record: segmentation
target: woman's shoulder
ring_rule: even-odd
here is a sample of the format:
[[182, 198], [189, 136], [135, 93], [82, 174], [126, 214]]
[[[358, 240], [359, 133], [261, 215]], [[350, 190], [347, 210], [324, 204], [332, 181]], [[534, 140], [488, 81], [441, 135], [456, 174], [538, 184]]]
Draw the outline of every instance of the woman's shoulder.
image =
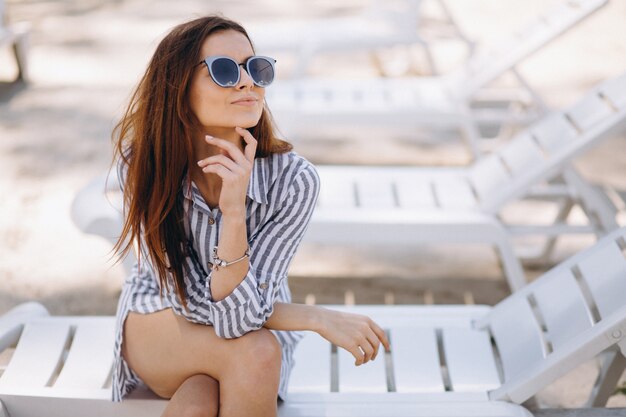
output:
[[266, 165], [268, 177], [272, 182], [279, 181], [283, 183], [291, 183], [298, 178], [305, 178], [309, 181], [319, 183], [319, 177], [316, 168], [308, 159], [292, 150], [284, 153], [276, 153], [268, 156]]

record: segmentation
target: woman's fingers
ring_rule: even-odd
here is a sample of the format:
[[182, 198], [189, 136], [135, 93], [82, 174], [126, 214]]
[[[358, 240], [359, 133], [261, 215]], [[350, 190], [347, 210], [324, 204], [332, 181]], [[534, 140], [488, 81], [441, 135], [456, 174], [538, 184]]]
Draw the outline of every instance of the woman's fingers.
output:
[[237, 146], [230, 142], [226, 140], [214, 137], [207, 135], [205, 138], [208, 143], [215, 146], [225, 150], [230, 158], [242, 167], [251, 168], [251, 164], [246, 158], [245, 156]]
[[360, 346], [356, 345], [354, 348], [349, 350], [349, 351], [355, 358], [355, 366], [358, 366], [364, 363], [364, 356], [365, 356]]
[[378, 353], [380, 345], [380, 341], [379, 340], [375, 333], [371, 330], [370, 330], [367, 335], [367, 340], [371, 345], [373, 350], [373, 354], [370, 359], [374, 361]]
[[237, 133], [241, 134], [243, 138], [246, 143], [246, 147], [244, 149], [244, 154], [247, 160], [251, 163], [253, 162], [255, 157], [257, 145], [257, 141], [248, 130], [240, 127], [236, 127], [235, 129]]
[[207, 172], [204, 169], [208, 166], [214, 164], [220, 164], [224, 166], [232, 172], [236, 172], [243, 173], [243, 168], [238, 165], [231, 159], [224, 155], [218, 154], [204, 159], [198, 162], [198, 164], [203, 170], [203, 172]]
[[391, 350], [390, 345], [390, 343], [384, 330], [374, 322], [372, 320], [371, 327], [373, 331], [381, 342], [382, 342], [385, 348], [388, 352]]
[[221, 177], [223, 180], [227, 180], [231, 179], [234, 174], [228, 169], [224, 166], [220, 164], [212, 164], [203, 168], [203, 172], [208, 173], [214, 173]]
[[375, 352], [375, 350], [373, 346], [367, 338], [360, 343], [360, 345], [361, 349], [365, 352], [364, 359], [363, 363], [366, 363], [371, 360]]

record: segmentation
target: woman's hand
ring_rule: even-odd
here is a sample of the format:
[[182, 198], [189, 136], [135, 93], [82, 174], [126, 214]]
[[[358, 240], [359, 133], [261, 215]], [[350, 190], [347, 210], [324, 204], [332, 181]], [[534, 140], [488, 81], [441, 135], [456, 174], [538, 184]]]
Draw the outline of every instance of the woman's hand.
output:
[[206, 135], [205, 139], [209, 144], [220, 148], [220, 153], [198, 161], [198, 165], [202, 168], [202, 172], [217, 174], [222, 180], [222, 186], [218, 203], [223, 215], [244, 215], [247, 190], [256, 151], [257, 141], [248, 130], [236, 126], [235, 131], [242, 136], [246, 144], [243, 152], [234, 144], [226, 140]]
[[324, 308], [322, 310], [320, 327], [318, 333], [323, 337], [332, 343], [349, 351], [356, 359], [355, 363], [356, 367], [373, 359], [377, 356], [381, 341], [386, 350], [390, 352], [390, 343], [383, 329], [376, 324], [373, 320], [364, 315], [338, 311]]

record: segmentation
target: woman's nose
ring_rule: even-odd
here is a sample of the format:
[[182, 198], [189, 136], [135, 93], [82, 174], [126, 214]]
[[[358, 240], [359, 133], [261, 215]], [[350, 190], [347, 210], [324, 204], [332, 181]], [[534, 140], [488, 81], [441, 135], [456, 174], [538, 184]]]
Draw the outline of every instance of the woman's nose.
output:
[[248, 73], [243, 65], [241, 66], [240, 67], [240, 81], [238, 86], [237, 87], [239, 88], [247, 86], [252, 87], [254, 86], [252, 79]]

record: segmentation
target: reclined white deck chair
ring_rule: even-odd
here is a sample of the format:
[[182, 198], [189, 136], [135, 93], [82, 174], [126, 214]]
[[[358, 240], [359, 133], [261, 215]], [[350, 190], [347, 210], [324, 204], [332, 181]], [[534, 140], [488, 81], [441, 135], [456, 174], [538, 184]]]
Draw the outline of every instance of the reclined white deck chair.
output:
[[[548, 237], [546, 247], [533, 258], [546, 259], [551, 253], [556, 238], [567, 233], [595, 233], [598, 237], [616, 228], [616, 209], [607, 197], [581, 179], [570, 165], [573, 158], [611, 134], [623, 128], [626, 121], [626, 73], [596, 87], [573, 106], [565, 111], [553, 113], [522, 132], [496, 152], [466, 168], [376, 167], [366, 166], [316, 166], [321, 178], [320, 196], [305, 238], [306, 242], [320, 242], [326, 244], [368, 244], [395, 245], [461, 243], [493, 246], [501, 261], [503, 270], [512, 291], [521, 288], [525, 283], [522, 267], [511, 243], [512, 236], [533, 234]], [[122, 225], [120, 189], [116, 173], [112, 171], [107, 184], [105, 174], [94, 179], [77, 194], [72, 206], [72, 219], [82, 231], [102, 236], [114, 243], [121, 232]], [[559, 203], [559, 211], [552, 225], [511, 226], [503, 223], [497, 215], [505, 204], [523, 197], [547, 199]], [[581, 206], [590, 221], [588, 225], [566, 225], [567, 216], [575, 205]], [[546, 181], [562, 176], [564, 184]], [[136, 259], [125, 259], [128, 271]], [[108, 202], [105, 198], [105, 189], [109, 192]]]
[[[358, 367], [354, 366], [354, 358], [342, 348], [336, 348], [316, 333], [307, 331], [296, 349], [288, 399], [279, 406], [279, 416], [449, 416], [533, 416], [520, 405], [562, 375], [606, 351], [618, 357], [607, 379], [597, 381], [595, 403], [605, 402], [623, 370], [626, 338], [626, 227], [610, 234], [592, 247], [570, 258], [492, 308], [485, 306], [351, 306], [328, 305], [324, 307], [368, 315], [384, 328], [390, 338], [391, 350], [387, 355], [382, 348], [377, 359]], [[0, 351], [15, 348], [0, 377], [0, 413], [1, 417], [156, 416], [164, 409], [167, 401], [159, 398], [142, 384], [119, 404], [111, 402], [110, 376], [112, 372], [115, 316], [50, 316], [41, 304], [29, 301], [0, 316]]]
[[0, 0], [0, 47], [8, 46], [12, 48], [18, 70], [17, 80], [27, 80], [27, 60], [28, 38], [29, 26], [27, 23], [23, 22], [11, 25], [7, 25], [4, 0]]
[[[466, 168], [380, 167], [366, 166], [316, 166], [322, 183], [319, 199], [306, 236], [307, 241], [318, 241], [327, 244], [339, 243], [392, 245], [454, 243], [491, 245], [496, 249], [511, 289], [515, 291], [524, 285], [522, 270], [510, 240], [515, 235], [537, 235], [549, 238], [542, 258], [554, 247], [554, 239], [567, 233], [595, 233], [598, 237], [618, 227], [615, 207], [607, 197], [581, 179], [570, 164], [573, 158], [612, 134], [623, 131], [626, 126], [626, 72], [618, 77], [602, 83], [565, 111], [555, 112], [520, 133], [494, 153]], [[538, 198], [557, 202], [559, 211], [552, 225], [507, 225], [498, 217], [501, 210], [506, 204], [521, 198]], [[567, 216], [577, 203], [588, 217], [588, 225], [571, 225], [566, 223]], [[548, 183], [558, 177], [563, 177], [564, 184]]]
[[[511, 37], [482, 52], [478, 52], [460, 69], [447, 76], [400, 78], [327, 79], [315, 78], [281, 81], [266, 90], [266, 101], [285, 137], [293, 141], [309, 137], [319, 139], [326, 135], [363, 136], [363, 130], [379, 129], [387, 133], [392, 132], [415, 138], [420, 128], [458, 130], [476, 158], [481, 154], [479, 124], [513, 125], [526, 123], [545, 113], [546, 106], [537, 93], [533, 91], [516, 68], [525, 58], [551, 41], [606, 4], [608, 0], [568, 0]], [[486, 91], [486, 87], [509, 71], [519, 80], [524, 94], [513, 94], [513, 102], [504, 110], [488, 105], [483, 109], [472, 109], [472, 104], [479, 101], [508, 103], [508, 92]], [[521, 105], [527, 108], [521, 113], [509, 110]]]
[[259, 54], [273, 54], [277, 52], [288, 52], [297, 56], [296, 67], [290, 75], [296, 79], [305, 75], [314, 56], [324, 53], [342, 51], [352, 53], [356, 51], [369, 51], [379, 64], [376, 51], [382, 48], [420, 44], [424, 49], [432, 73], [437, 73], [437, 67], [431, 52], [430, 44], [434, 40], [425, 38], [421, 33], [423, 2], [436, 3], [444, 19], [433, 25], [438, 33], [437, 38], [458, 39], [466, 44], [470, 53], [474, 44], [468, 40], [458, 27], [443, 0], [394, 0], [390, 1], [370, 0], [369, 5], [364, 11], [355, 16], [296, 20], [291, 19], [287, 22], [270, 21], [248, 25], [249, 31]]

